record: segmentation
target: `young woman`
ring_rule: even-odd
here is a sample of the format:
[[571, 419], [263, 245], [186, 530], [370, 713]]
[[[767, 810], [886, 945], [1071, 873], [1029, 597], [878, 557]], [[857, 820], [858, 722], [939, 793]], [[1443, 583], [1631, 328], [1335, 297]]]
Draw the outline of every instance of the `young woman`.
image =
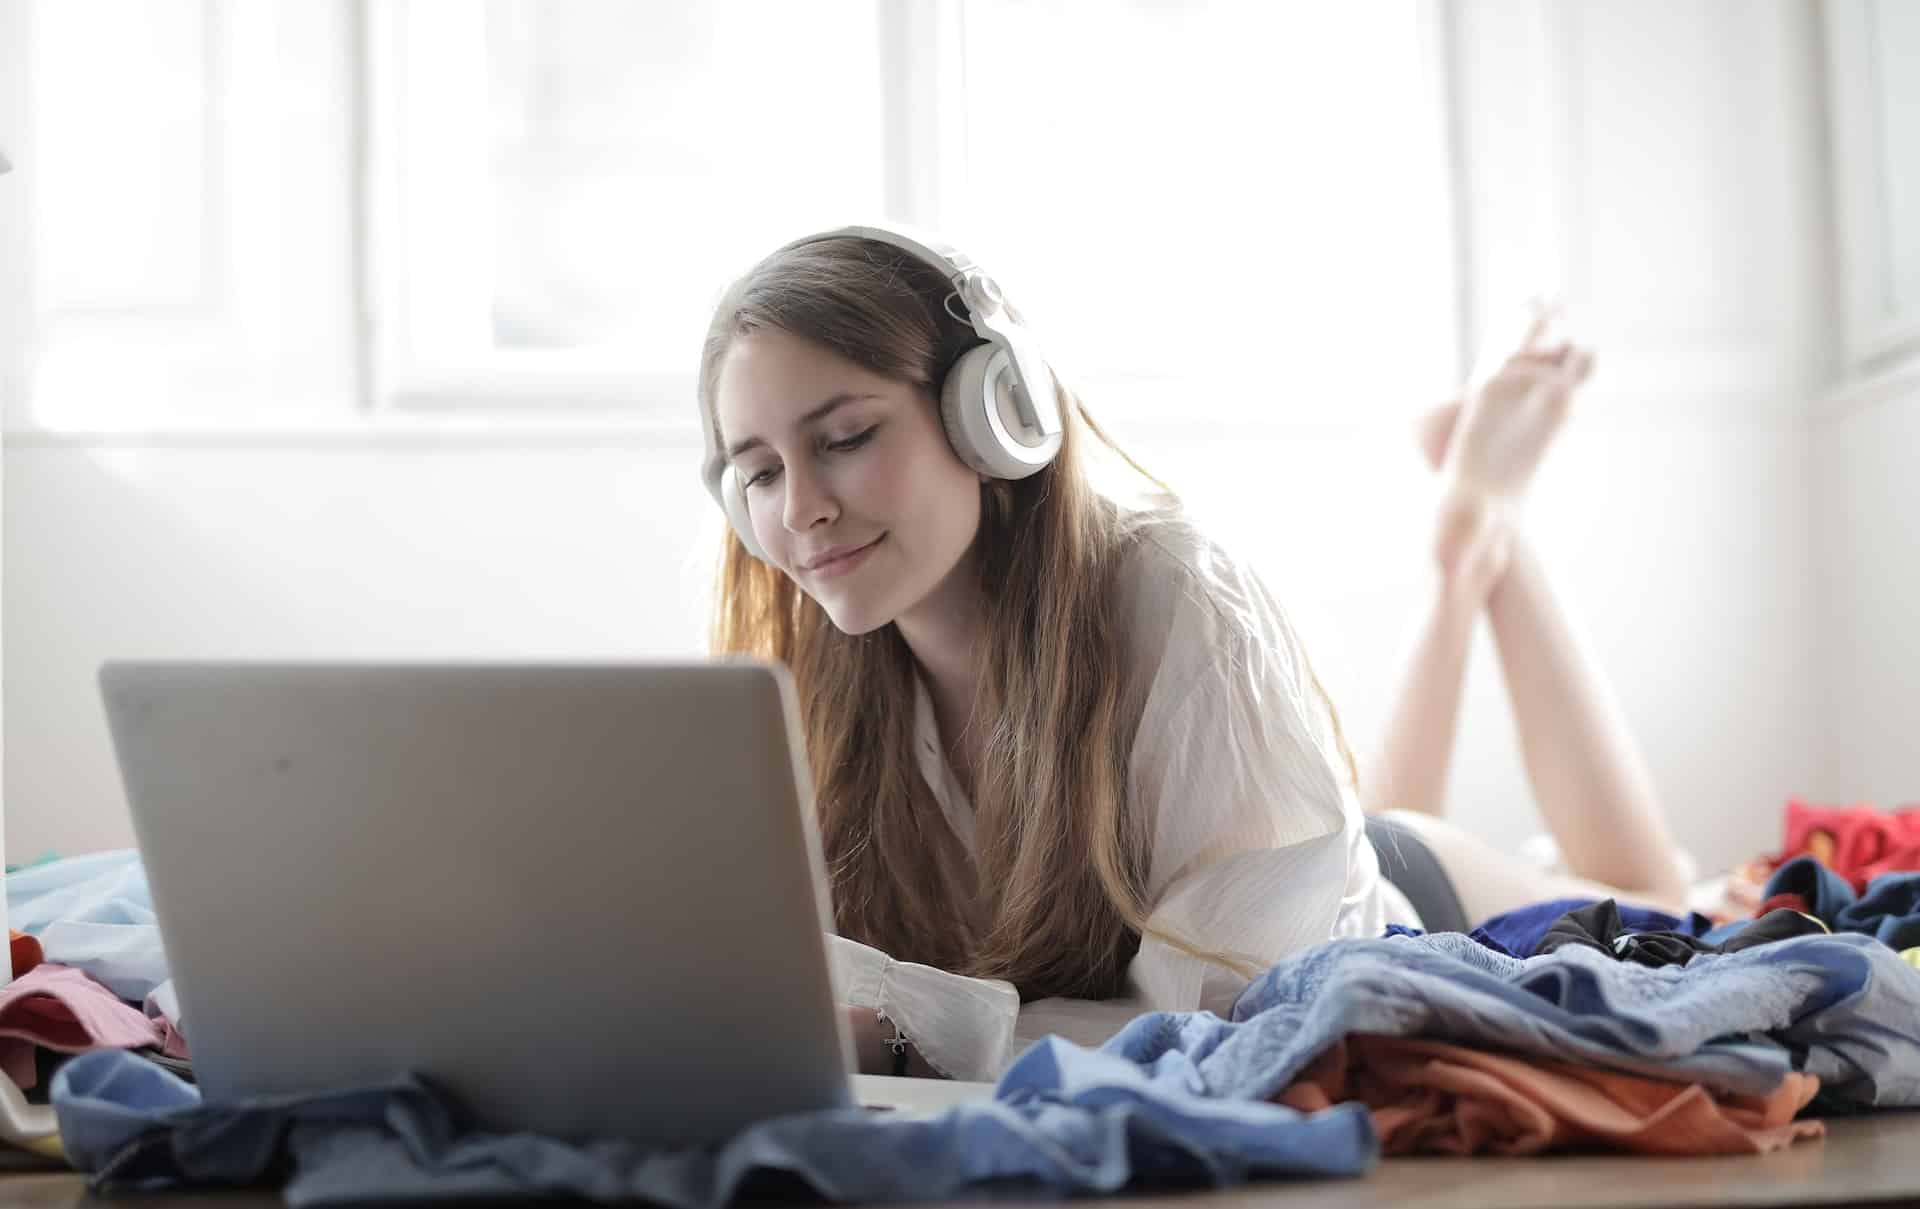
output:
[[[1226, 1011], [1253, 972], [1331, 937], [1377, 937], [1389, 922], [1442, 927], [1569, 891], [1673, 902], [1685, 889], [1637, 758], [1566, 634], [1516, 523], [1523, 488], [1592, 358], [1535, 330], [1493, 378], [1429, 422], [1428, 450], [1450, 485], [1439, 524], [1435, 598], [1381, 762], [1364, 798], [1338, 720], [1284, 611], [1253, 574], [1183, 518], [1170, 491], [1132, 508], [1093, 490], [1088, 457], [1118, 451], [1072, 392], [1055, 386], [1062, 423], [1057, 454], [1039, 471], [1013, 480], [981, 472], [956, 456], [938, 402], [949, 371], [982, 340], [970, 302], [940, 266], [874, 238], [814, 236], [765, 258], [722, 297], [703, 351], [700, 388], [710, 488], [739, 492], [717, 590], [714, 648], [785, 661], [798, 689], [838, 932], [879, 956], [874, 982], [900, 961], [1009, 985], [1040, 1018], [1046, 1005], [1118, 999], [1119, 1012], [1077, 1018], [1085, 1041], [1143, 1009]], [[1608, 887], [1548, 877], [1443, 822], [1439, 802], [1471, 625], [1483, 605], [1491, 614], [1543, 809], [1574, 872]], [[888, 1070], [884, 1001], [850, 1009], [864, 1068]], [[967, 1028], [964, 1019], [911, 1025], [893, 1010], [895, 1050], [907, 1054], [902, 1026], [932, 1059], [934, 1030]], [[1365, 807], [1404, 807], [1373, 826], [1396, 880], [1383, 878]], [[933, 1070], [987, 1075], [950, 1056]]]

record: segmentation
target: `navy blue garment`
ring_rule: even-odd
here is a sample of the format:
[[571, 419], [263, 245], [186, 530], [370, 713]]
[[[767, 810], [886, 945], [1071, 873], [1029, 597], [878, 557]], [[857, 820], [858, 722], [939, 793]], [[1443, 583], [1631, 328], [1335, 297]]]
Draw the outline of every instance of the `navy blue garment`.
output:
[[1810, 912], [1838, 932], [1855, 932], [1872, 936], [1897, 951], [1920, 946], [1920, 873], [1899, 872], [1882, 874], [1869, 882], [1865, 894], [1857, 897], [1850, 884], [1812, 856], [1800, 856], [1782, 865], [1768, 881], [1762, 895], [1768, 899], [1778, 894], [1797, 894], [1808, 904]]
[[[1489, 918], [1471, 932], [1473, 938], [1494, 951], [1511, 956], [1532, 955], [1555, 922], [1570, 912], [1592, 906], [1600, 900], [1578, 897], [1557, 899], [1529, 905]], [[1631, 906], [1620, 906], [1620, 919], [1624, 929], [1633, 932], [1676, 932], [1690, 936], [1703, 937], [1713, 928], [1712, 921], [1695, 911], [1684, 919], [1656, 910]]]
[[1858, 931], [1873, 936], [1897, 951], [1920, 946], [1920, 873], [1886, 873], [1869, 882], [1865, 895], [1839, 913], [1832, 925], [1836, 931]]
[[1832, 927], [1842, 911], [1854, 903], [1857, 896], [1849, 883], [1812, 856], [1800, 856], [1781, 865], [1769, 879], [1762, 893], [1763, 900], [1782, 894], [1797, 894], [1807, 903], [1809, 912]]

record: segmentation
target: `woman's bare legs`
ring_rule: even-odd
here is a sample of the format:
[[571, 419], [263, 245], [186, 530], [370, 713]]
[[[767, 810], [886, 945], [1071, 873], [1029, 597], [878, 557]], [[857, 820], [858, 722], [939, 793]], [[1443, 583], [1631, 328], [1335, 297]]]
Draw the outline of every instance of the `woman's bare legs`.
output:
[[1438, 817], [1445, 812], [1444, 796], [1456, 735], [1467, 658], [1485, 596], [1462, 588], [1443, 573], [1435, 573], [1429, 594], [1431, 601], [1414, 644], [1374, 767], [1363, 785], [1369, 811], [1391, 808]]
[[1579, 876], [1677, 904], [1686, 898], [1687, 878], [1649, 772], [1615, 699], [1560, 611], [1533, 549], [1522, 539], [1515, 542], [1511, 565], [1488, 599], [1488, 613], [1519, 732], [1524, 761], [1536, 799], [1570, 869]]
[[[1475, 919], [1546, 897], [1609, 895], [1670, 908], [1685, 900], [1686, 881], [1645, 766], [1601, 677], [1582, 652], [1518, 523], [1525, 486], [1565, 418], [1572, 393], [1591, 372], [1592, 355], [1569, 344], [1547, 345], [1545, 317], [1532, 326], [1518, 351], [1464, 406], [1456, 400], [1423, 420], [1421, 445], [1444, 481], [1436, 532], [1433, 594], [1366, 793], [1369, 811], [1389, 811], [1429, 842]], [[1466, 834], [1440, 817], [1472, 633], [1483, 605], [1488, 615], [1515, 713], [1524, 760], [1540, 808], [1575, 878], [1554, 877]]]
[[1621, 903], [1680, 914], [1684, 909], [1684, 896], [1622, 887], [1572, 875], [1548, 872], [1446, 819], [1419, 812], [1387, 810], [1380, 816], [1404, 827], [1419, 836], [1448, 875], [1460, 899], [1463, 912], [1472, 924], [1526, 905], [1564, 898], [1615, 899]]

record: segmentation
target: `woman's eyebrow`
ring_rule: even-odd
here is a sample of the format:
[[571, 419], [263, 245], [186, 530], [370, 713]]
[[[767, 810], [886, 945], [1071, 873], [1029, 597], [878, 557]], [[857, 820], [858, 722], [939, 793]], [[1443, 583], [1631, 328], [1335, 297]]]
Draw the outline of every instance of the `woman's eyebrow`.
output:
[[[800, 417], [795, 427], [808, 425], [822, 419], [841, 406], [856, 401], [882, 397], [876, 393], [838, 392]], [[751, 449], [764, 446], [764, 440], [756, 436], [750, 436], [730, 445], [727, 450], [727, 458], [732, 459]]]

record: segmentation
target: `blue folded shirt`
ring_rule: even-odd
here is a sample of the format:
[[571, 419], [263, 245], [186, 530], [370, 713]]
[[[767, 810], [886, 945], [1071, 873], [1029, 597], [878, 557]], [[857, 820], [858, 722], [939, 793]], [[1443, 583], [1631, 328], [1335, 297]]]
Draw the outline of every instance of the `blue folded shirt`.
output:
[[1233, 1007], [1233, 1022], [1177, 1015], [1141, 1017], [1113, 1041], [1147, 1062], [1169, 1061], [1192, 1067], [1195, 1083], [1215, 1095], [1264, 1097], [1288, 1085], [1314, 1056], [1347, 1032], [1422, 1036], [1598, 1065], [1739, 1092], [1770, 1092], [1793, 1064], [1821, 1078], [1827, 1101], [1874, 1107], [1920, 1103], [1920, 973], [1881, 943], [1860, 935], [1805, 936], [1727, 954], [1703, 954], [1685, 966], [1643, 967], [1578, 947], [1527, 960], [1499, 954], [1458, 933], [1333, 942], [1279, 965], [1249, 984]]

